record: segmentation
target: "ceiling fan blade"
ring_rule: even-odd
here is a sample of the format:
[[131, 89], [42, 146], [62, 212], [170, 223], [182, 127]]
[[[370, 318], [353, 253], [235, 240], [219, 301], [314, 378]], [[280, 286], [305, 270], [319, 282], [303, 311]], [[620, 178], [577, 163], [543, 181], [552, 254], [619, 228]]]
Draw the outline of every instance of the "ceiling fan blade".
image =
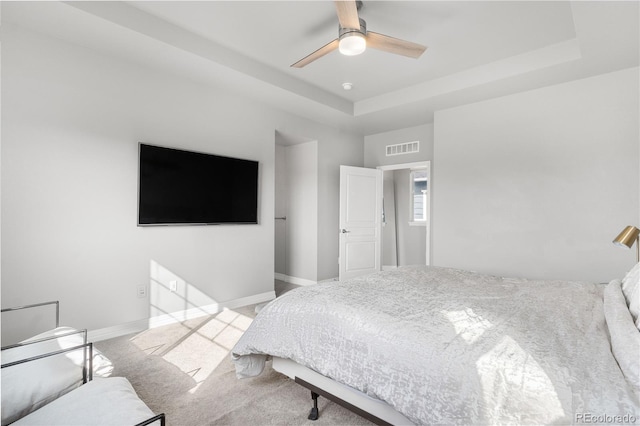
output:
[[419, 58], [428, 47], [419, 44], [395, 38], [378, 33], [368, 31], [366, 37], [367, 47], [413, 58]]
[[302, 59], [291, 65], [290, 67], [301, 68], [316, 60], [329, 53], [337, 49], [339, 45], [339, 39], [334, 39], [334, 40], [325, 45]]
[[356, 2], [355, 0], [336, 0], [334, 1], [336, 8], [337, 14], [340, 26], [343, 28], [356, 29], [360, 29], [360, 24]]

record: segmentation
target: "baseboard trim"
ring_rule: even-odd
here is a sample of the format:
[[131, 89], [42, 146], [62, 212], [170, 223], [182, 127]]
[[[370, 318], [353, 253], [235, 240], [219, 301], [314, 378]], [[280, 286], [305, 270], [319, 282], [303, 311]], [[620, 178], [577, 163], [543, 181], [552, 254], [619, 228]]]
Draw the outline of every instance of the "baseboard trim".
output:
[[289, 279], [287, 282], [297, 285], [304, 286], [308, 286], [317, 284], [317, 282], [312, 280], [309, 280], [301, 278], [293, 277], [289, 277]]
[[382, 271], [384, 271], [393, 270], [398, 268], [398, 266], [394, 265], [383, 265], [382, 267]]
[[99, 341], [122, 336], [127, 334], [138, 333], [143, 331], [149, 329], [181, 322], [203, 316], [216, 314], [226, 309], [234, 309], [245, 306], [269, 301], [275, 299], [275, 291], [262, 293], [221, 303], [217, 303], [161, 315], [126, 323], [100, 329], [88, 331], [88, 339], [93, 342]]
[[274, 273], [274, 277], [277, 281], [278, 280], [286, 282], [290, 282], [288, 281], [289, 277], [287, 275], [280, 273], [276, 273], [278, 272]]
[[88, 331], [88, 340], [92, 342], [96, 342], [113, 338], [129, 334], [138, 333], [148, 329], [149, 318], [135, 321], [99, 329]]
[[284, 274], [279, 273], [275, 273], [274, 278], [278, 280], [297, 285], [303, 286], [307, 286], [317, 284], [317, 282], [315, 281], [301, 278], [289, 276]]
[[326, 280], [318, 281], [308, 280], [304, 278], [292, 277], [288, 275], [283, 274], [276, 272], [274, 276], [276, 280], [297, 285], [303, 285], [301, 286], [311, 285], [336, 281], [338, 281], [338, 277], [330, 278]]
[[339, 281], [339, 278], [337, 277], [332, 278], [319, 281], [315, 281], [296, 277], [289, 276], [281, 273], [275, 273], [273, 277], [277, 280], [297, 285], [305, 286], [314, 285], [320, 283]]

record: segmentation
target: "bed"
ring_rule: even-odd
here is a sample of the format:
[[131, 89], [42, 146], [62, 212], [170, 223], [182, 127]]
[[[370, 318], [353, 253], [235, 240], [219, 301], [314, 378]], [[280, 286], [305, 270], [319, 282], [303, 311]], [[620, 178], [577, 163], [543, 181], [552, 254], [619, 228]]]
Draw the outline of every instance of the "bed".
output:
[[273, 359], [273, 368], [288, 375], [312, 391], [313, 396], [324, 395], [381, 424], [525, 424], [630, 423], [640, 422], [640, 382], [638, 378], [640, 343], [638, 312], [639, 287], [640, 263], [621, 280], [614, 280], [607, 285], [581, 282], [545, 281], [506, 278], [447, 268], [417, 266], [400, 268], [342, 282], [319, 284], [290, 291], [265, 306], [232, 350], [232, 357], [238, 378], [257, 376], [262, 372], [268, 359]]

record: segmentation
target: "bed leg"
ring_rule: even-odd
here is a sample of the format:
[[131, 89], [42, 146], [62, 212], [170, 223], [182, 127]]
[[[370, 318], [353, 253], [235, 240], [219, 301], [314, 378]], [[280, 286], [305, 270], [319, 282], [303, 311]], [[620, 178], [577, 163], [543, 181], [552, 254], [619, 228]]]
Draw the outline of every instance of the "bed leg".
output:
[[319, 418], [318, 403], [318, 399], [319, 395], [316, 393], [312, 391], [311, 394], [313, 401], [314, 405], [309, 414], [308, 419], [311, 420], [315, 421]]

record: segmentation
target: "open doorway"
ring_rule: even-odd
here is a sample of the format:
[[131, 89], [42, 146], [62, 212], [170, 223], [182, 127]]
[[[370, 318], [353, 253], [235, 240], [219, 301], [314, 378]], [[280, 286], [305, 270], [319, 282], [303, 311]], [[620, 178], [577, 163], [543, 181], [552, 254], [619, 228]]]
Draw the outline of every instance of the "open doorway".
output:
[[377, 167], [383, 171], [383, 200], [382, 253], [382, 269], [391, 269], [407, 265], [430, 265], [431, 178], [429, 161]]
[[276, 131], [275, 138], [275, 160], [274, 251], [274, 273], [277, 284], [287, 283], [298, 285], [307, 285], [317, 282], [317, 248], [318, 210], [317, 206], [318, 178], [317, 140]]

